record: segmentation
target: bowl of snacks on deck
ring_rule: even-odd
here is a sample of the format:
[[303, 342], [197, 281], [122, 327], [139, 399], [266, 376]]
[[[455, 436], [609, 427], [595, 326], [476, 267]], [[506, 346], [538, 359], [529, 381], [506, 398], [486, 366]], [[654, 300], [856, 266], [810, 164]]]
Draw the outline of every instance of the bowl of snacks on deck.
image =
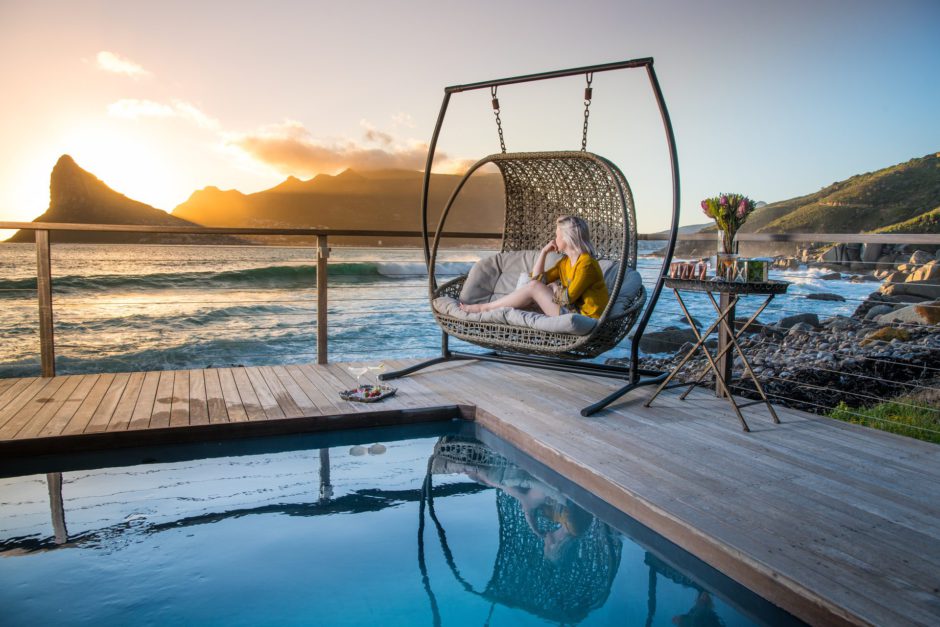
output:
[[370, 403], [377, 402], [394, 395], [397, 391], [397, 388], [382, 384], [383, 385], [362, 385], [353, 389], [340, 391], [340, 397], [344, 400], [349, 401]]

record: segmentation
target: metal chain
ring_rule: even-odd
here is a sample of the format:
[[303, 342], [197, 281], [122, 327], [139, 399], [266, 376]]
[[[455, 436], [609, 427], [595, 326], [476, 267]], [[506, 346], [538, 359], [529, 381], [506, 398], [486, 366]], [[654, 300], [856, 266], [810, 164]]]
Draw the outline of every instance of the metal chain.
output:
[[491, 87], [492, 105], [494, 112], [498, 133], [500, 145], [502, 153], [506, 153], [506, 149], [500, 115], [500, 108], [499, 101], [497, 97], [497, 86]]
[[592, 89], [591, 85], [593, 80], [593, 72], [586, 73], [586, 87], [584, 93], [584, 102], [585, 108], [584, 112], [583, 131], [581, 149], [581, 151], [586, 151], [590, 111], [589, 109], [591, 104], [592, 94]]

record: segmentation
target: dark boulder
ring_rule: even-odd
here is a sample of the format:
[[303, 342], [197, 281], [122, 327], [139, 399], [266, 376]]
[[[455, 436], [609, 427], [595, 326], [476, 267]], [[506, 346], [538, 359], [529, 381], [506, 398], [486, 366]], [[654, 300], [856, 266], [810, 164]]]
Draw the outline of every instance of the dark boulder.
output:
[[844, 302], [846, 299], [842, 296], [837, 294], [829, 293], [816, 293], [807, 295], [806, 298], [812, 300], [829, 301], [833, 301]]
[[802, 313], [782, 318], [776, 325], [782, 328], [788, 329], [799, 323], [805, 323], [815, 328], [821, 327], [817, 314], [813, 313]]

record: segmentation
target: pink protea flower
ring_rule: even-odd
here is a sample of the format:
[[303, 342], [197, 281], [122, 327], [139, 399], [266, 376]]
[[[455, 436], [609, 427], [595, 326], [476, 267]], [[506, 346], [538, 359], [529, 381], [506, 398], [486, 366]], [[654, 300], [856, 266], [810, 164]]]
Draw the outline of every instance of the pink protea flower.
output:
[[707, 200], [702, 200], [701, 203], [701, 207], [703, 211], [704, 214], [708, 217], [712, 217], [712, 214]]
[[720, 197], [720, 205], [725, 206], [729, 204], [728, 198], [725, 194]]
[[742, 199], [739, 204], [737, 210], [737, 217], [742, 220], [747, 214], [748, 204], [746, 199]]

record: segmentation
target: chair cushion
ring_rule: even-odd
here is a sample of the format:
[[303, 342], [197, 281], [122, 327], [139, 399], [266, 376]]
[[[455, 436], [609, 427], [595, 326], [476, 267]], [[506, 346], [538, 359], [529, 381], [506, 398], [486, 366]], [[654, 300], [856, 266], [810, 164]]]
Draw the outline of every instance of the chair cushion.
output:
[[[633, 302], [636, 297], [643, 289], [642, 277], [639, 272], [632, 269], [627, 268], [624, 273], [623, 281], [617, 298], [611, 306], [609, 316], [616, 316], [622, 314], [629, 305]], [[605, 280], [610, 288], [612, 284], [616, 273], [616, 265], [610, 277], [605, 272]]]
[[[519, 283], [520, 275], [531, 273], [538, 256], [538, 251], [513, 251], [496, 254], [480, 260], [472, 266], [459, 297], [462, 302], [474, 304], [490, 302], [515, 290]], [[556, 253], [551, 253], [546, 260], [546, 267], [551, 267], [562, 257]]]
[[467, 313], [460, 309], [458, 300], [447, 296], [435, 298], [432, 302], [433, 308], [438, 312], [444, 315], [463, 320], [488, 323], [507, 324], [506, 313], [512, 309], [508, 308], [498, 308], [487, 312], [477, 313]]
[[[500, 253], [480, 260], [471, 269], [461, 291], [460, 302], [476, 304], [490, 302], [516, 289], [522, 281], [522, 275], [527, 276], [531, 271], [538, 256], [538, 251], [515, 251]], [[458, 301], [449, 297], [440, 297], [433, 301], [433, 308], [443, 315], [469, 321], [504, 324], [527, 327], [542, 331], [585, 335], [591, 332], [596, 324], [596, 319], [578, 314], [566, 314], [559, 316], [548, 316], [537, 312], [507, 308], [501, 308], [482, 313], [470, 314], [460, 310]], [[625, 272], [620, 292], [609, 314], [613, 316], [623, 313], [643, 288], [642, 279], [637, 271], [627, 268]], [[619, 266], [617, 262], [602, 259], [599, 263], [609, 289], [613, 285]], [[551, 267], [560, 259], [560, 255], [552, 253], [548, 259], [545, 267]]]
[[474, 322], [505, 324], [513, 326], [526, 327], [545, 332], [566, 333], [578, 335], [586, 335], [594, 329], [597, 321], [592, 318], [578, 314], [566, 314], [559, 316], [548, 316], [540, 313], [504, 307], [481, 313], [467, 313], [460, 309], [458, 301], [450, 297], [438, 297], [432, 301], [432, 305], [438, 313], [454, 318]]

